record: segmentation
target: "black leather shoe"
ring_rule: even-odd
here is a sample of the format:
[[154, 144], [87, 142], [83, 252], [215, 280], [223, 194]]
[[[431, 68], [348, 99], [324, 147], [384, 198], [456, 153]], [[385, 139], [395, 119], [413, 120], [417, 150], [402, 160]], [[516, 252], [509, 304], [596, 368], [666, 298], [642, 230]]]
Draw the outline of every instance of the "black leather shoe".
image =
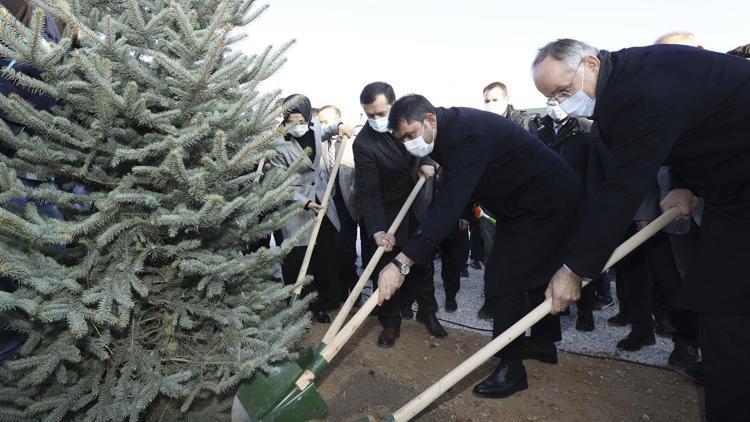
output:
[[577, 331], [590, 332], [595, 330], [595, 324], [593, 315], [592, 311], [581, 311], [579, 308], [575, 327]]
[[383, 348], [390, 348], [394, 346], [396, 339], [400, 337], [400, 327], [384, 327], [381, 333], [378, 338], [377, 342], [377, 346]]
[[508, 397], [517, 392], [528, 388], [526, 371], [523, 365], [519, 361], [512, 364], [506, 364], [502, 363], [484, 380], [475, 386], [473, 390], [474, 394], [485, 397], [498, 398], [503, 398]]
[[554, 343], [544, 344], [538, 344], [535, 342], [527, 339], [524, 343], [523, 353], [522, 355], [523, 359], [531, 359], [550, 364], [557, 364], [558, 362], [557, 350]]
[[400, 312], [403, 319], [409, 319], [409, 320], [414, 318], [414, 313], [412, 308], [412, 304], [403, 304], [402, 303]]
[[655, 334], [661, 337], [671, 338], [675, 331], [675, 329], [671, 322], [668, 318], [660, 318], [656, 320], [655, 330]]
[[445, 301], [445, 310], [448, 312], [454, 312], [456, 311], [458, 306], [457, 303], [455, 295], [447, 295]]
[[612, 317], [610, 317], [607, 321], [610, 326], [622, 327], [626, 326], [630, 323], [629, 322], [627, 318], [622, 312], [618, 312], [617, 314]]
[[417, 321], [421, 322], [426, 326], [429, 333], [431, 335], [438, 338], [443, 338], [448, 336], [447, 332], [437, 319], [435, 314], [425, 314], [418, 312], [416, 317]]
[[640, 329], [634, 328], [626, 337], [617, 343], [617, 348], [626, 351], [639, 351], [642, 347], [655, 344], [655, 336], [652, 328], [648, 329]]
[[669, 364], [685, 369], [691, 368], [698, 364], [699, 358], [698, 349], [691, 345], [681, 341], [675, 342], [673, 350], [668, 359]]
[[485, 302], [480, 310], [479, 310], [477, 315], [479, 319], [488, 320], [492, 320], [493, 318], [492, 313], [490, 312], [488, 304]]
[[323, 311], [313, 311], [313, 317], [317, 323], [328, 324], [332, 322], [327, 312]]

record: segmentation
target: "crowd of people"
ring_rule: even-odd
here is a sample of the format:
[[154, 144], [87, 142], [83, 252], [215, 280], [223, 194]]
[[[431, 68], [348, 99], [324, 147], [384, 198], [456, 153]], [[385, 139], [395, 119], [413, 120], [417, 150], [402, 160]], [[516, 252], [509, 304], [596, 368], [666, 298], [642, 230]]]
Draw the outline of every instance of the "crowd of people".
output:
[[[339, 108], [328, 104], [315, 113], [308, 98], [298, 93], [284, 100], [285, 145], [265, 169], [288, 166], [305, 155], [301, 180], [290, 206], [301, 206], [308, 212], [288, 227], [290, 233], [320, 212], [327, 213], [310, 270], [318, 296], [312, 307], [315, 320], [321, 323], [345, 300], [356, 281], [356, 241], [359, 232], [363, 268], [377, 246], [386, 248], [371, 279], [380, 292], [377, 315], [382, 327], [376, 344], [387, 349], [398, 341], [402, 319], [412, 317], [413, 302], [417, 303], [416, 319], [436, 338], [449, 335], [436, 317], [434, 259], [440, 259], [446, 311], [452, 312], [462, 305], [455, 300], [468, 266], [484, 270], [485, 300], [478, 317], [492, 319], [496, 337], [546, 298], [552, 297], [553, 312], [499, 353], [500, 364], [473, 392], [481, 396], [503, 398], [527, 388], [524, 358], [557, 364], [556, 342], [561, 339], [559, 315], [577, 300], [576, 330], [594, 331], [593, 311], [612, 306], [611, 279], [615, 279], [619, 311], [607, 324], [632, 328], [615, 347], [632, 352], [655, 343], [655, 334], [672, 337], [674, 346], [668, 363], [681, 368], [706, 387], [706, 407], [709, 420], [743, 420], [742, 404], [750, 395], [741, 374], [749, 375], [750, 338], [747, 277], [742, 275], [742, 256], [750, 256], [746, 235], [750, 235], [750, 140], [735, 126], [750, 120], [750, 65], [747, 45], [725, 54], [704, 50], [691, 33], [674, 31], [659, 38], [653, 46], [609, 52], [576, 40], [560, 39], [541, 48], [532, 67], [535, 86], [548, 100], [545, 114], [533, 114], [514, 109], [505, 83], [491, 82], [482, 92], [486, 110], [434, 107], [424, 96], [413, 94], [398, 98], [391, 84], [376, 81], [363, 87], [359, 100], [368, 121], [355, 127], [341, 122]], [[673, 206], [683, 215], [604, 275], [600, 272], [615, 247]], [[428, 179], [403, 222], [393, 234], [388, 229], [420, 177]], [[339, 148], [346, 148], [329, 204], [319, 203]], [[300, 252], [288, 256], [283, 273], [284, 283], [295, 283]], [[583, 277], [594, 280], [581, 290]]]

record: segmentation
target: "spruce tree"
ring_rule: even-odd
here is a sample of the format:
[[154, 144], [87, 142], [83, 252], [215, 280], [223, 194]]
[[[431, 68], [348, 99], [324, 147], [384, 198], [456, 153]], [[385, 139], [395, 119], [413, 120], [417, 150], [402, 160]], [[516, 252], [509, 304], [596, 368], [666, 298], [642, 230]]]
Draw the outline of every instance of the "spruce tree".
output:
[[[246, 0], [28, 0], [37, 6], [27, 27], [0, 7], [0, 56], [36, 66], [43, 74], [40, 80], [6, 67], [0, 72], [16, 84], [60, 99], [51, 111], [37, 110], [18, 95], [0, 96], [0, 108], [26, 127], [18, 136], [0, 121], [0, 142], [17, 150], [14, 156], [0, 154], [0, 277], [20, 284], [14, 292], [0, 292], [0, 327], [27, 337], [18, 357], [0, 367], [0, 420], [89, 421], [152, 420], [225, 420], [236, 386], [272, 364], [290, 358], [292, 346], [307, 328], [306, 301], [290, 309], [285, 304], [291, 290], [269, 280], [294, 239], [277, 249], [249, 248], [283, 225], [293, 212], [279, 212], [277, 206], [290, 196], [297, 169], [256, 172], [259, 162], [271, 156], [280, 133], [278, 92], [261, 93], [258, 86], [283, 64], [286, 45], [249, 56], [233, 48], [247, 33], [242, 30], [266, 9]], [[44, 14], [66, 25], [61, 43], [43, 43]], [[62, 221], [39, 212], [40, 204], [54, 204], [66, 217]], [[31, 173], [44, 182], [34, 187], [23, 185], [18, 176]], [[86, 193], [70, 189], [75, 184], [86, 187]]]

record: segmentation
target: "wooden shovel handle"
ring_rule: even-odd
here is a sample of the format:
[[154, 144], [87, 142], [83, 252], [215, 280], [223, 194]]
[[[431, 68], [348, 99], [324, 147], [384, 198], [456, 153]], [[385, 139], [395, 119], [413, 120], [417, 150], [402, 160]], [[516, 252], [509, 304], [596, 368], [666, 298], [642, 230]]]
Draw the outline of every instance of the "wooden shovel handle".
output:
[[[531, 327], [551, 312], [551, 298], [549, 298], [458, 366], [422, 393], [393, 414], [390, 420], [400, 422], [410, 420], [418, 414], [463, 378], [489, 359], [515, 339], [526, 332]], [[644, 242], [678, 217], [680, 213], [677, 208], [672, 208], [619, 246], [613, 253], [605, 266], [604, 272]], [[585, 279], [584, 286], [591, 280]]]
[[293, 292], [293, 296], [300, 296], [302, 289], [302, 283], [306, 275], [319, 231], [326, 214], [332, 190], [335, 184], [336, 178], [347, 142], [349, 138], [343, 138], [336, 156], [336, 160], [328, 181], [321, 203], [322, 208], [318, 211], [313, 229], [308, 242], [303, 261], [298, 274], [296, 282], [298, 285]]
[[[364, 271], [345, 302], [323, 338], [323, 343], [328, 344], [338, 332], [359, 296], [385, 251], [383, 246], [377, 248]], [[389, 228], [387, 233], [395, 234], [406, 215], [427, 179], [421, 176]]]

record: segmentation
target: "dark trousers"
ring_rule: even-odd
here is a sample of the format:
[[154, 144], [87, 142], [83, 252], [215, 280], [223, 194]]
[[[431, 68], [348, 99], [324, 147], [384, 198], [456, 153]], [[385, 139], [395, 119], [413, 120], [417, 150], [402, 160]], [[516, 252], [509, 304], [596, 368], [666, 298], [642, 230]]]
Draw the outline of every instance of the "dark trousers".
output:
[[[524, 317], [527, 313], [545, 300], [544, 293], [548, 285], [544, 285], [523, 293], [517, 293], [488, 298], [494, 314], [493, 337], [496, 337]], [[547, 344], [556, 342], [561, 340], [561, 329], [559, 316], [553, 315], [547, 315], [531, 328], [530, 340], [538, 344]], [[521, 362], [525, 337], [520, 336], [498, 353], [503, 362]]]
[[469, 229], [470, 249], [470, 260], [480, 260], [484, 259], [484, 252], [482, 236], [480, 229], [479, 221], [471, 221]]
[[[368, 232], [363, 217], [359, 216], [358, 224], [359, 228], [359, 232], [361, 251], [361, 267], [363, 270], [367, 266], [375, 252], [376, 246], [372, 237], [367, 234]], [[370, 278], [371, 279], [378, 274], [373, 273]]]
[[340, 293], [342, 302], [346, 300], [350, 291], [358, 281], [358, 277], [356, 265], [357, 253], [356, 249], [357, 231], [357, 224], [351, 217], [342, 196], [338, 195], [333, 198], [334, 200], [341, 226], [341, 231], [337, 233], [335, 250], [340, 284], [342, 289]]
[[[406, 278], [403, 284], [388, 301], [385, 301], [378, 311], [378, 317], [380, 322], [383, 327], [396, 327], [400, 326], [401, 320], [400, 306], [403, 294], [412, 294], [418, 305], [420, 313], [433, 314], [437, 312], [438, 306], [434, 294], [434, 289], [433, 272], [431, 268], [426, 268], [416, 264], [411, 267], [410, 273]], [[387, 265], [400, 253], [400, 249], [396, 248], [393, 251], [384, 253], [373, 273], [373, 282], [376, 289], [377, 287], [377, 276], [383, 268]]]
[[579, 300], [576, 305], [579, 312], [593, 312], [594, 307], [596, 300], [597, 291], [597, 287], [600, 282], [600, 279], [596, 279], [591, 282], [584, 287], [581, 292], [581, 296]]
[[662, 233], [658, 233], [649, 240], [649, 266], [652, 277], [655, 296], [661, 297], [663, 310], [669, 317], [675, 329], [674, 341], [682, 341], [697, 347], [697, 321], [695, 315], [688, 311], [674, 309], [674, 301], [678, 290], [683, 282], [675, 262], [669, 235]]
[[[646, 242], [617, 264], [617, 279], [616, 286], [618, 299], [620, 303], [620, 312], [624, 314], [629, 322], [634, 325], [632, 329], [653, 330], [655, 324], [652, 315], [652, 304], [649, 257], [650, 242]], [[637, 232], [634, 224], [627, 233], [628, 238]]]
[[469, 234], [467, 230], [459, 231], [457, 230], [441, 242], [439, 247], [441, 263], [442, 264], [441, 273], [446, 296], [450, 296], [455, 297], [460, 288], [460, 274], [466, 263], [469, 253]]
[[708, 421], [715, 422], [730, 422], [749, 421], [750, 413], [747, 406], [750, 401], [750, 387], [748, 383], [750, 376], [750, 314], [740, 315], [724, 315], [700, 314], [698, 320], [703, 369], [705, 378], [704, 383], [706, 414]]
[[[335, 246], [337, 231], [327, 218], [324, 218], [318, 234], [317, 240], [308, 269], [307, 274], [313, 276], [313, 281], [304, 287], [302, 293], [303, 297], [315, 290], [319, 295], [310, 306], [313, 311], [329, 311], [337, 308], [341, 301], [341, 290], [338, 273], [338, 267], [336, 263]], [[299, 246], [292, 249], [282, 263], [282, 274], [285, 285], [294, 284], [296, 280], [304, 259], [306, 246]]]

